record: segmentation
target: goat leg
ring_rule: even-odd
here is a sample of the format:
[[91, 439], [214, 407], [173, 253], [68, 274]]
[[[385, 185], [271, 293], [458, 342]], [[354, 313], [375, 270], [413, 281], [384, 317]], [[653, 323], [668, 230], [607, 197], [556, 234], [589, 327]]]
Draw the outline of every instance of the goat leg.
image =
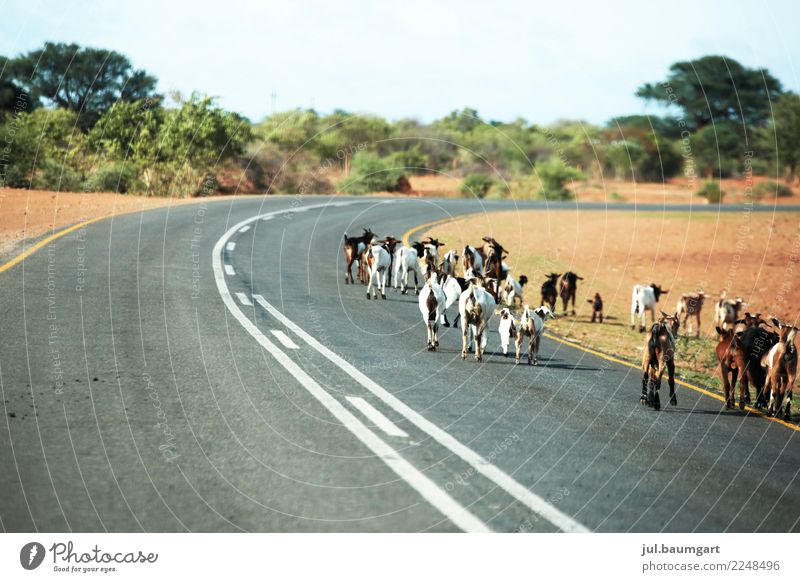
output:
[[670, 404], [676, 407], [677, 403], [677, 399], [675, 389], [674, 371], [675, 372], [674, 360], [670, 359], [667, 363], [668, 381], [670, 392]]
[[748, 375], [745, 369], [742, 373], [740, 381], [740, 392], [739, 409], [744, 410], [746, 404], [750, 404], [749, 381]]

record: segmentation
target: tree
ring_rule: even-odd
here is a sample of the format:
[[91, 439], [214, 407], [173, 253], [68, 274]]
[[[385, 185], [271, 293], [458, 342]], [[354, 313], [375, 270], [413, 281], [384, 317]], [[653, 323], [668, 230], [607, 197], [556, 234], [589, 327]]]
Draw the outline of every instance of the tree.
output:
[[446, 128], [463, 133], [469, 132], [473, 130], [477, 127], [484, 124], [484, 121], [480, 118], [477, 110], [472, 108], [467, 107], [461, 110], [453, 110], [448, 116], [437, 122]]
[[707, 126], [694, 133], [691, 138], [692, 149], [690, 155], [694, 156], [697, 166], [706, 178], [719, 177], [727, 177], [739, 170], [738, 159], [741, 153], [748, 149], [740, 125], [732, 121], [726, 121], [721, 123]]
[[375, 153], [362, 151], [354, 154], [352, 164], [352, 173], [337, 184], [337, 191], [353, 194], [362, 194], [385, 191], [396, 191], [398, 181], [404, 174], [404, 168], [393, 165], [392, 160], [379, 158]]
[[639, 97], [682, 109], [689, 129], [702, 128], [713, 122], [733, 120], [756, 126], [763, 125], [768, 117], [771, 103], [782, 93], [781, 83], [765, 69], [749, 69], [733, 59], [722, 56], [705, 56], [698, 59], [674, 63], [665, 81], [654, 84], [648, 83], [640, 87], [635, 93]]
[[573, 192], [566, 187], [566, 183], [585, 179], [585, 175], [580, 171], [575, 168], [566, 166], [560, 159], [553, 159], [539, 164], [535, 167], [536, 175], [539, 179], [542, 185], [539, 191], [539, 197], [546, 200], [570, 200], [574, 198]]
[[314, 149], [317, 145], [315, 141], [310, 142], [315, 136], [319, 130], [319, 117], [316, 112], [296, 109], [291, 111], [279, 112], [272, 115], [257, 127], [256, 133], [265, 140], [274, 143], [290, 154], [303, 147]]
[[246, 144], [251, 138], [250, 124], [239, 115], [224, 110], [216, 106], [213, 99], [207, 96], [202, 97], [194, 93], [179, 109], [169, 111], [160, 135], [162, 156], [178, 161], [185, 160], [196, 169], [208, 170], [221, 161], [242, 153]]
[[155, 161], [159, 153], [160, 135], [166, 113], [154, 100], [130, 102], [118, 102], [105, 112], [88, 134], [89, 145], [97, 153], [114, 160], [130, 160], [134, 162], [142, 162]]
[[787, 181], [791, 183], [796, 175], [798, 163], [800, 163], [800, 96], [792, 92], [788, 92], [779, 98], [774, 107], [774, 115], [765, 133], [766, 140], [770, 145], [770, 149], [774, 148], [775, 155], [779, 164], [788, 168]]
[[102, 114], [119, 101], [134, 101], [155, 97], [156, 79], [142, 70], [135, 70], [126, 56], [115, 52], [101, 49], [82, 47], [73, 43], [46, 43], [44, 48], [35, 50], [9, 61], [8, 67], [12, 80], [36, 100], [75, 112], [79, 115], [79, 124], [82, 129], [90, 128]]
[[319, 150], [323, 158], [332, 159], [338, 159], [345, 174], [349, 174], [351, 162], [355, 153], [364, 150], [374, 150], [378, 142], [389, 137], [390, 133], [390, 126], [383, 118], [367, 115], [358, 115], [336, 110], [332, 115], [325, 117], [320, 124], [323, 129], [319, 137]]
[[30, 111], [34, 107], [28, 102], [27, 98], [22, 101], [19, 99], [21, 95], [21, 88], [10, 78], [9, 61], [6, 57], [0, 56], [0, 117], [7, 113], [21, 110], [26, 111]]
[[8, 155], [0, 158], [0, 184], [13, 187], [30, 187], [48, 189], [71, 190], [79, 188], [82, 175], [85, 169], [85, 137], [76, 127], [76, 115], [72, 112], [60, 109], [56, 110], [39, 108], [29, 114], [23, 113], [8, 118], [4, 127], [0, 127], [0, 135], [13, 136], [11, 142], [7, 144], [9, 150]]

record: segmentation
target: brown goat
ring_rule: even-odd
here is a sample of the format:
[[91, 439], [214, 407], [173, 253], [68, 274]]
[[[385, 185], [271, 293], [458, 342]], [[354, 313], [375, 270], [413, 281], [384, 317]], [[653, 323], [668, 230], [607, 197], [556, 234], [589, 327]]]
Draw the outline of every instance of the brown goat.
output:
[[603, 324], [603, 301], [599, 293], [595, 293], [594, 299], [587, 299], [588, 303], [592, 304], [592, 312], [591, 323], [595, 323], [595, 322], [599, 316], [599, 323]]
[[549, 306], [552, 312], [554, 311], [557, 298], [557, 282], [561, 274], [555, 273], [550, 273], [547, 277], [546, 281], [541, 285], [541, 304]]
[[670, 390], [670, 404], [677, 405], [677, 398], [675, 393], [674, 368], [675, 342], [680, 325], [677, 314], [669, 315], [662, 311], [662, 317], [652, 325], [645, 342], [642, 365], [642, 392], [640, 400], [642, 404], [647, 404], [656, 410], [660, 409], [659, 391], [664, 371], [668, 371], [668, 382]]
[[577, 286], [577, 281], [584, 279], [573, 272], [569, 271], [562, 275], [562, 278], [560, 282], [559, 295], [562, 300], [563, 306], [563, 311], [566, 315], [568, 307], [568, 304], [571, 299], [572, 305], [572, 315], [576, 315], [575, 305]]
[[370, 229], [366, 228], [361, 236], [348, 237], [345, 232], [344, 237], [345, 274], [345, 284], [352, 284], [354, 281], [351, 269], [354, 262], [358, 261], [358, 269], [357, 273], [362, 284], [366, 284], [366, 274], [364, 258], [362, 254], [366, 249], [368, 245], [375, 237], [374, 233]]
[[[720, 337], [719, 342], [715, 348], [716, 355], [720, 364], [720, 369], [723, 383], [725, 398], [725, 406], [729, 409], [735, 407], [735, 390], [739, 372], [733, 352], [733, 347], [734, 333], [733, 329], [725, 330], [717, 326], [716, 330]], [[744, 394], [740, 394], [741, 408], [744, 408]]]

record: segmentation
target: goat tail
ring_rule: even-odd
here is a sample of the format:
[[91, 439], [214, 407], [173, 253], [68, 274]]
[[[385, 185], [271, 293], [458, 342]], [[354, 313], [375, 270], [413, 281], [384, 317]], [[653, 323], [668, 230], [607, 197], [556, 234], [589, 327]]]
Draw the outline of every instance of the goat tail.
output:
[[436, 321], [437, 317], [437, 313], [438, 301], [434, 294], [432, 289], [427, 298], [426, 305], [428, 312], [428, 322]]

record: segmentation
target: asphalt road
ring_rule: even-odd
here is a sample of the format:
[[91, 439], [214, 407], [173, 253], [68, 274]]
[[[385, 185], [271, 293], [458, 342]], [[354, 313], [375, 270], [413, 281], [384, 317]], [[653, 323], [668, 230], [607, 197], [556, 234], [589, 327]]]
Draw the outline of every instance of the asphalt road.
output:
[[[150, 211], [95, 223], [55, 241], [0, 276], [0, 390], [4, 407], [0, 434], [0, 527], [6, 531], [430, 531], [798, 531], [798, 431], [765, 419], [722, 410], [720, 401], [679, 386], [679, 405], [656, 413], [639, 405], [640, 382], [637, 371], [545, 338], [539, 367], [517, 366], [501, 355], [494, 325], [484, 363], [460, 360], [460, 330], [446, 330], [438, 352], [429, 354], [415, 296], [389, 292], [387, 301], [366, 301], [363, 287], [343, 285], [341, 237], [365, 227], [398, 237], [412, 226], [482, 208], [472, 201], [268, 197], [243, 198]], [[514, 207], [494, 202], [483, 206], [489, 210]]]

